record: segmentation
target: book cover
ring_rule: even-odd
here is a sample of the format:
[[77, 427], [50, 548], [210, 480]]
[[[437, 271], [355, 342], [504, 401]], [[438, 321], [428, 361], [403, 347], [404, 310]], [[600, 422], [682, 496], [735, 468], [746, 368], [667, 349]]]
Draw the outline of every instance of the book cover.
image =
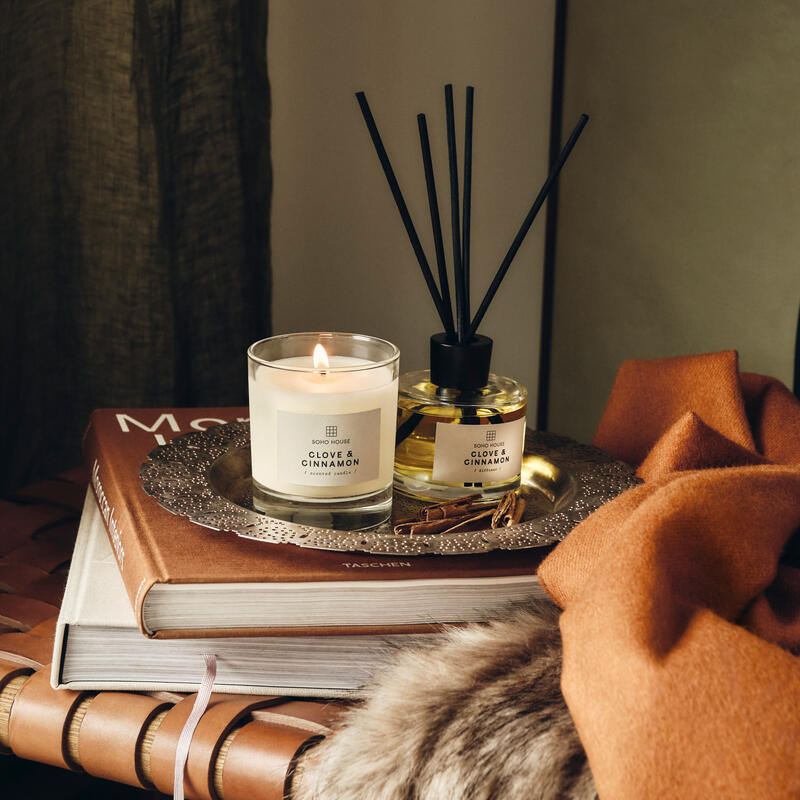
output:
[[[138, 470], [151, 450], [183, 433], [247, 417], [248, 408], [204, 408], [196, 409], [102, 409], [93, 411], [84, 441], [84, 450], [93, 488], [138, 625], [144, 634], [157, 637], [274, 635], [275, 625], [230, 628], [207, 627], [200, 608], [196, 619], [186, 626], [168, 630], [150, 627], [145, 611], [146, 599], [154, 586], [169, 585], [302, 584], [310, 585], [331, 582], [367, 582], [377, 591], [396, 582], [419, 581], [420, 588], [460, 579], [532, 577], [544, 554], [541, 549], [494, 552], [476, 555], [399, 557], [314, 550], [287, 544], [262, 543], [206, 528], [162, 508], [141, 487]], [[280, 627], [280, 633], [392, 633], [396, 625], [370, 625], [368, 602], [357, 625], [310, 624], [299, 618]], [[402, 632], [427, 632], [430, 624], [401, 625]]]

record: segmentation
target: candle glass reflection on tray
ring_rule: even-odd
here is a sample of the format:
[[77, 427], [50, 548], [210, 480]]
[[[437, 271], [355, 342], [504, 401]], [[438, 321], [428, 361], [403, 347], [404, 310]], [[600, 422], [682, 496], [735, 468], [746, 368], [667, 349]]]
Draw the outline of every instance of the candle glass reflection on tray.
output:
[[355, 530], [380, 524], [390, 517], [398, 384], [399, 349], [389, 342], [365, 335], [341, 333], [293, 333], [256, 341], [248, 350], [251, 443], [254, 507], [273, 517], [321, 527]]

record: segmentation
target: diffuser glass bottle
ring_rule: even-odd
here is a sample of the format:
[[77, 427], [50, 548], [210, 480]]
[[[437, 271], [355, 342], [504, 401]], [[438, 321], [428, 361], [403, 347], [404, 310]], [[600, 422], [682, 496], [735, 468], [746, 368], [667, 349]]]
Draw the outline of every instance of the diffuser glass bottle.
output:
[[527, 389], [514, 379], [489, 373], [492, 339], [476, 335], [468, 346], [450, 342], [443, 333], [431, 337], [431, 369], [406, 373], [400, 377], [398, 404], [398, 421], [394, 479], [395, 490], [424, 500], [438, 500], [458, 497], [475, 492], [489, 499], [519, 486], [524, 442], [527, 401]]

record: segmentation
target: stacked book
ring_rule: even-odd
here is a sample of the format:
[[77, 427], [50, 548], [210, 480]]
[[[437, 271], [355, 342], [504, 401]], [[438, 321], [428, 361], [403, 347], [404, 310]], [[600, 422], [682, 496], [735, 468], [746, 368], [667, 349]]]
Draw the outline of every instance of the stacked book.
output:
[[57, 628], [51, 680], [53, 686], [75, 689], [194, 691], [203, 677], [203, 653], [217, 654], [216, 689], [220, 692], [334, 697], [356, 695], [399, 647], [435, 644], [445, 626], [485, 620], [507, 603], [542, 595], [535, 572], [542, 555], [538, 550], [500, 551], [480, 555], [395, 557], [325, 551], [255, 541], [203, 527], [163, 509], [141, 489], [138, 470], [153, 448], [180, 434], [247, 416], [247, 408], [216, 409], [107, 409], [94, 412], [83, 444], [91, 479]]

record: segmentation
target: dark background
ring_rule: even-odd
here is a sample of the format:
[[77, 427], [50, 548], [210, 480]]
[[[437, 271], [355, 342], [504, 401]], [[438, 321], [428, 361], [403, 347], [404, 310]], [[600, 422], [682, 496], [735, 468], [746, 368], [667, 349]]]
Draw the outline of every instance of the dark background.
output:
[[133, 3], [45, 2], [41, 0], [13, 0], [0, 6], [0, 287], [0, 491], [8, 491], [66, 469], [80, 462], [80, 439], [92, 408], [246, 404], [243, 357], [248, 343], [270, 334], [269, 210], [271, 178], [269, 155], [269, 89], [266, 72], [267, 0], [178, 3], [165, 0], [137, 0]]

